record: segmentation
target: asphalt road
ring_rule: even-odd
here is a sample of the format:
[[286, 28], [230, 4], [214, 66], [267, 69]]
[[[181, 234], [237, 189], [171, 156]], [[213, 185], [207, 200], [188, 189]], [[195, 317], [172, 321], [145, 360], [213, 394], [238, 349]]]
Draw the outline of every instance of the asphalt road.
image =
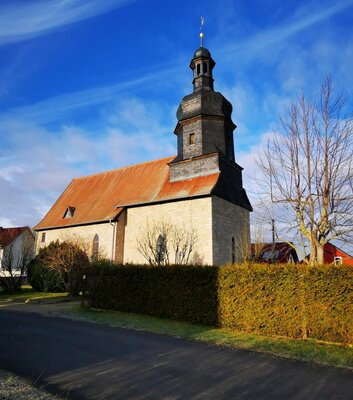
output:
[[28, 377], [48, 390], [60, 394], [69, 399], [264, 399], [319, 399], [353, 399], [353, 372], [330, 368], [315, 366], [300, 362], [274, 358], [250, 352], [223, 348], [194, 343], [165, 336], [52, 317], [47, 317], [33, 313], [5, 310], [0, 310], [0, 368]]

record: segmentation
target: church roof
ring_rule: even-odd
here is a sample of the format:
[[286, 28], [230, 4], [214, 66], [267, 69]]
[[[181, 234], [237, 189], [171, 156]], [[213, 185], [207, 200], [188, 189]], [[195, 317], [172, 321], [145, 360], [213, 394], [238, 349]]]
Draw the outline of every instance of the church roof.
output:
[[[42, 220], [34, 229], [39, 230], [105, 221], [113, 219], [121, 212], [124, 207], [193, 197], [210, 194], [218, 179], [220, 173], [174, 182], [169, 182], [169, 164], [175, 157], [166, 158], [121, 168], [88, 176], [73, 179], [57, 201]], [[68, 219], [68, 210], [70, 215]]]

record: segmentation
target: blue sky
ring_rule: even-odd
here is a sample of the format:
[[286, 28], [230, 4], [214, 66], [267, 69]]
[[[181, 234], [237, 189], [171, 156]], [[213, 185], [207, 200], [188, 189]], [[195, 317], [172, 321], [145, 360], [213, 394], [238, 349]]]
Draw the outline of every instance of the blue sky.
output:
[[214, 71], [215, 89], [222, 92], [234, 105], [233, 120], [238, 126], [235, 135], [236, 160], [244, 167], [245, 184], [254, 203], [256, 199], [253, 177], [256, 172], [255, 156], [278, 123], [278, 117], [292, 98], [303, 89], [308, 94], [317, 93], [323, 78], [330, 75], [337, 89], [353, 89], [353, 28], [353, 0], [329, 1], [227, 0], [181, 1], [175, 2], [156, 0], [1, 0], [0, 8], [0, 226], [33, 225], [39, 221], [73, 177], [176, 154], [176, 138], [173, 132], [176, 122], [175, 112], [182, 97], [192, 91], [192, 76], [188, 66], [193, 53], [199, 44], [199, 17], [205, 17], [205, 45], [211, 52], [216, 64]]

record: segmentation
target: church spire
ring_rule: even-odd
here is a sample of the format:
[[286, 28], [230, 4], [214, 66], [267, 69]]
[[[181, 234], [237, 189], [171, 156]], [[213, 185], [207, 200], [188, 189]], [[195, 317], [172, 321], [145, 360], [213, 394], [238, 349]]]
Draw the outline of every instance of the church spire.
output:
[[203, 40], [204, 36], [203, 29], [202, 30], [204, 23], [204, 19], [201, 15], [200, 20], [200, 35], [199, 33], [200, 39], [200, 47], [203, 47]]
[[214, 90], [213, 83], [214, 82], [213, 75], [213, 70], [215, 63], [211, 56], [210, 51], [206, 48], [202, 46], [196, 50], [190, 64], [190, 68], [192, 69], [193, 73], [193, 80], [194, 92], [199, 90], [203, 88], [207, 89]]
[[201, 89], [201, 88], [205, 88], [213, 90], [213, 80], [212, 71], [215, 65], [215, 63], [211, 56], [210, 52], [207, 48], [203, 47], [204, 38], [203, 27], [204, 23], [204, 19], [201, 15], [200, 20], [200, 35], [199, 33], [200, 41], [200, 47], [195, 51], [192, 61], [191, 59], [190, 67], [193, 71], [193, 80], [194, 92]]

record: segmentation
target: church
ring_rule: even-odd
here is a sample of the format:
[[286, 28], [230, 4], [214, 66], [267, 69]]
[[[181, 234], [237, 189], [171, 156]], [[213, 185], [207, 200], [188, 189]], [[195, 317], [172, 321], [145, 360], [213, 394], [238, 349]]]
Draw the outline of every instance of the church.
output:
[[242, 167], [235, 163], [233, 133], [236, 127], [232, 119], [232, 105], [221, 93], [214, 91], [213, 71], [215, 64], [209, 51], [201, 45], [195, 52], [190, 64], [193, 75], [193, 92], [182, 99], [177, 112], [177, 123], [174, 132], [177, 138], [177, 155], [83, 177], [74, 178], [46, 215], [34, 228], [37, 233], [36, 251], [56, 240], [66, 240], [71, 237], [79, 237], [88, 244], [90, 256], [100, 255], [120, 264], [132, 263], [141, 264], [147, 262], [138, 245], [140, 236], [152, 225], [158, 227], [158, 223], [167, 222], [187, 232], [193, 232], [195, 239], [188, 263], [219, 265], [241, 261], [250, 244], [250, 231], [249, 214], [252, 208], [242, 182]]

